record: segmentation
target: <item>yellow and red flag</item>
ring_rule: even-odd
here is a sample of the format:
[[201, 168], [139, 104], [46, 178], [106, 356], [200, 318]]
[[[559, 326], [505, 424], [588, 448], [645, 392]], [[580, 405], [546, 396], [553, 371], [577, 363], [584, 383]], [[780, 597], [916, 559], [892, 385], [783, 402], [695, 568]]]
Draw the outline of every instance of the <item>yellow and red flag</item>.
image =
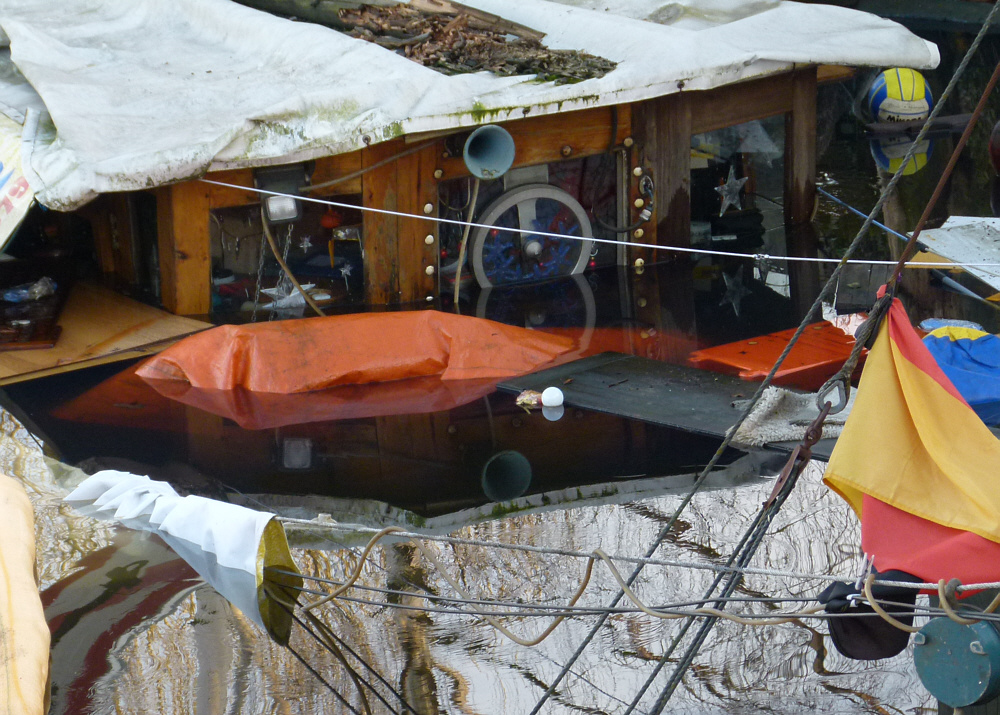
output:
[[866, 362], [853, 408], [828, 465], [824, 481], [850, 504], [862, 522], [862, 544], [878, 571], [901, 570], [931, 582], [955, 577], [966, 583], [993, 581], [1000, 576], [1000, 442], [953, 386], [912, 327], [900, 301], [894, 300]]

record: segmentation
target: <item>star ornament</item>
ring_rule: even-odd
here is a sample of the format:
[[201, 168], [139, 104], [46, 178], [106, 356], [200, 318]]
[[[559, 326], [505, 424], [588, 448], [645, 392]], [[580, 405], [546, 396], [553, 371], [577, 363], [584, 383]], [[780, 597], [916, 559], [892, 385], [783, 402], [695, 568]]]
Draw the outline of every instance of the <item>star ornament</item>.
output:
[[735, 176], [735, 167], [731, 165], [728, 179], [725, 184], [715, 187], [715, 191], [722, 197], [721, 208], [719, 215], [721, 217], [730, 206], [735, 206], [739, 210], [742, 208], [739, 195], [744, 185], [748, 180], [749, 176], [737, 179]]
[[722, 275], [725, 285], [725, 292], [719, 305], [723, 306], [727, 304], [731, 305], [737, 318], [741, 318], [740, 309], [740, 304], [742, 299], [751, 295], [751, 291], [743, 284], [743, 268], [742, 264], [732, 276], [724, 272]]

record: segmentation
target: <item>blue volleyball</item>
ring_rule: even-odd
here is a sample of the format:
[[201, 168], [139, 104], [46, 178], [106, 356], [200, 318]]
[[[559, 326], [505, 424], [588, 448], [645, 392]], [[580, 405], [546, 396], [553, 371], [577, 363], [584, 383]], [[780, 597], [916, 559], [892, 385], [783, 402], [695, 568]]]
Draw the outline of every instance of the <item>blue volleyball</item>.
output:
[[933, 98], [931, 90], [922, 74], [918, 71], [906, 68], [891, 68], [883, 72], [875, 78], [867, 93], [867, 103], [871, 116], [876, 120], [882, 122], [897, 122], [926, 119], [933, 107]]

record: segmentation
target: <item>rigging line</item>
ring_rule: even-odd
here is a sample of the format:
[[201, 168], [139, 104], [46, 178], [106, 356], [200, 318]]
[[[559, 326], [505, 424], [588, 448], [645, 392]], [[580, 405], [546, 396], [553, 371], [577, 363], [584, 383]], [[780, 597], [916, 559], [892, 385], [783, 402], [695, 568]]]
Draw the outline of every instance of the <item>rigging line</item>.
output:
[[[766, 376], [748, 402], [744, 410], [735, 423], [727, 432], [722, 442], [675, 511], [670, 519], [647, 550], [645, 557], [650, 558], [669, 534], [681, 514], [701, 488], [713, 468], [718, 462], [732, 441], [740, 427], [744, 423], [785, 360], [820, 308], [825, 297], [836, 283], [845, 262], [860, 244], [864, 234], [859, 232], [848, 248], [843, 260], [832, 272], [811, 306], [806, 312], [800, 324]], [[597, 634], [606, 620], [607, 616], [601, 616], [569, 661], [570, 667]], [[529, 715], [536, 715], [563, 676], [561, 673], [535, 706]], [[626, 582], [631, 586], [644, 568], [644, 564], [639, 564]], [[621, 590], [610, 605], [614, 608], [624, 594]], [[713, 588], [722, 580], [720, 574], [713, 583]], [[862, 231], [867, 230], [867, 226], [863, 226]], [[731, 560], [726, 566], [732, 566]]]
[[[902, 251], [895, 271], [889, 282], [890, 291], [894, 288], [903, 267], [912, 256], [916, 249], [917, 240], [939, 199], [957, 163], [959, 158], [982, 114], [989, 98], [1000, 79], [1000, 61], [998, 61], [991, 77], [983, 91], [975, 109], [940, 178], [936, 187], [909, 240]], [[982, 34], [975, 39], [980, 41], [996, 12], [996, 5], [985, 21]], [[971, 59], [971, 54], [979, 43], [975, 41], [963, 61], [967, 64], [966, 59]], [[925, 124], [925, 130], [930, 124]]]
[[[712, 628], [720, 617], [713, 615], [704, 620], [681, 660], [675, 667], [670, 679], [658, 697], [651, 712], [657, 714], [662, 712]], [[740, 558], [740, 563], [744, 564], [752, 559], [769, 528], [771, 523], [794, 486], [794, 478], [786, 484], [779, 499], [763, 508], [764, 517], [757, 526], [752, 537]], [[742, 574], [736, 573], [730, 576], [721, 593], [724, 596], [728, 596], [742, 583]], [[687, 623], [693, 623], [695, 619], [691, 618]], [[667, 663], [666, 659], [662, 659], [662, 663]]]
[[[635, 696], [625, 712], [626, 715], [634, 711], [643, 696], [685, 636], [696, 620], [692, 617], [687, 620], [676, 634], [647, 679]], [[754, 528], [759, 524], [763, 513], [763, 509], [758, 511], [750, 527], [744, 531], [743, 535], [727, 561], [727, 566], [730, 566], [737, 561]], [[717, 573], [711, 584], [705, 591], [705, 599], [711, 597], [717, 587], [726, 576], [722, 573]]]
[[[371, 715], [371, 709], [362, 684], [368, 686], [381, 699], [381, 694], [368, 682], [358, 674], [335, 645], [323, 642], [316, 634], [302, 624], [305, 630], [320, 642], [342, 665], [357, 690], [367, 715]], [[265, 593], [272, 599], [295, 620], [298, 621], [293, 610], [294, 601], [285, 593], [282, 584], [264, 584]]]
[[[394, 536], [447, 543], [543, 554], [581, 558], [590, 558], [591, 553], [581, 551], [529, 545], [486, 541], [439, 535], [424, 534], [416, 532], [400, 531]], [[727, 572], [734, 570], [718, 564], [659, 559], [609, 554], [611, 558], [618, 561], [655, 566], [664, 566]], [[754, 575], [794, 578], [803, 580], [850, 581], [854, 577], [846, 576], [840, 577], [828, 574], [811, 574], [760, 568], [748, 567], [743, 572]], [[377, 533], [378, 529], [356, 525], [322, 524], [328, 529], [345, 533]], [[279, 517], [279, 522], [306, 525], [314, 528], [320, 526], [316, 521]], [[894, 585], [896, 584], [878, 580], [876, 585]], [[936, 588], [936, 584], [926, 584], [923, 588]], [[1000, 587], [1000, 581], [993, 586]], [[334, 543], [340, 543], [330, 539], [326, 539]]]
[[[661, 613], [679, 613], [683, 614], [696, 613], [696, 609], [687, 611], [683, 608], [710, 602], [745, 603], [774, 603], [787, 602], [808, 603], [815, 602], [816, 598], [772, 599], [754, 599], [734, 597], [726, 598], [707, 598], [700, 600], [646, 606], [640, 605], [635, 608], [606, 609], [598, 607], [524, 604], [515, 604], [466, 601], [460, 601], [470, 605], [486, 605], [505, 608], [526, 608], [520, 611], [501, 610], [495, 611], [472, 610], [450, 607], [419, 606], [382, 601], [375, 601], [368, 598], [345, 596], [341, 595], [338, 600], [383, 608], [455, 615], [528, 618], [535, 617], [551, 618], [558, 615], [569, 617], [596, 615], [603, 613], [631, 615], [653, 611]], [[324, 596], [327, 592], [303, 587], [292, 587], [296, 591], [307, 594]], [[786, 617], [800, 612], [786, 613], [773, 611], [759, 617]], [[420, 594], [405, 593], [410, 596]]]
[[[314, 627], [321, 627], [322, 637], [312, 631], [306, 623], [293, 613], [291, 617], [318, 642], [325, 649], [341, 662], [347, 663], [339, 649], [331, 648], [332, 643], [327, 642], [326, 638], [342, 641], [338, 645], [344, 644], [342, 640], [336, 638], [332, 630], [324, 623], [313, 617], [309, 619]], [[411, 707], [395, 689], [369, 664], [352, 650], [354, 657], [382, 682], [395, 696], [405, 708], [416, 715], [421, 714]], [[361, 679], [361, 682], [369, 688], [379, 701], [383, 703], [394, 715], [400, 715], [385, 698], [369, 681]]]
[[[281, 196], [323, 205], [391, 216], [416, 219], [460, 226], [503, 231], [555, 239], [641, 248], [684, 254], [791, 262], [828, 264], [887, 265], [897, 265], [897, 261], [885, 260], [853, 260], [833, 258], [755, 254], [699, 248], [621, 241], [596, 237], [583, 237], [538, 230], [499, 226], [469, 221], [395, 211], [289, 194], [201, 178], [199, 182], [271, 196]], [[929, 267], [952, 268], [961, 267], [1000, 267], [1000, 263], [994, 262], [966, 263], [938, 262], [920, 264], [920, 268]], [[867, 223], [862, 229], [866, 232], [872, 223]], [[884, 200], [876, 206], [880, 212]]]
[[[588, 684], [595, 690], [603, 695], [624, 705], [628, 704], [617, 696], [605, 690], [594, 682], [589, 678], [579, 672], [574, 672], [570, 673], [577, 679]], [[559, 666], [558, 661], [540, 650], [535, 655], [545, 659], [554, 665]]]
[[[711, 608], [683, 608], [666, 605], [649, 608], [654, 614], [639, 608], [615, 609], [611, 614], [632, 615], [646, 613], [654, 617], [672, 616], [694, 618], [708, 616], [719, 617], [749, 626], [769, 626], [801, 620], [835, 620], [845, 618], [878, 618], [878, 613], [824, 612], [817, 608], [805, 609], [800, 611], [736, 612], [727, 612]], [[542, 613], [525, 613], [495, 612], [409, 605], [351, 597], [341, 596], [338, 600], [386, 609], [456, 616], [482, 617], [486, 615], [497, 617], [515, 617], [519, 618], [542, 617], [550, 618], [555, 616], [578, 617], [603, 613], [600, 608], [588, 613], [586, 608]], [[874, 602], [884, 607], [903, 607], [916, 616], [947, 616], [945, 609], [873, 598]], [[956, 614], [974, 619], [1000, 623], [1000, 615], [962, 608], [955, 611]], [[730, 603], [739, 600], [731, 597], [719, 596], [707, 599], [703, 602]], [[311, 594], [323, 594], [313, 589], [298, 588], [301, 592]], [[813, 597], [801, 602], [816, 602]]]
[[338, 645], [349, 653], [369, 669], [372, 673], [400, 702], [403, 707], [416, 715], [420, 715], [419, 711], [413, 708], [397, 690], [373, 667], [369, 664], [342, 638], [337, 635], [331, 630], [330, 635], [337, 641]]
[[[390, 683], [370, 664], [345, 641], [341, 638], [326, 624], [316, 619], [319, 625], [323, 627], [325, 635], [336, 641], [338, 645], [349, 653], [356, 659], [369, 671], [399, 700], [403, 707], [416, 715], [420, 715]], [[284, 602], [277, 600], [280, 605], [314, 638], [325, 648], [330, 650], [327, 644], [313, 633], [309, 627], [296, 616], [294, 609]], [[381, 696], [376, 689], [369, 686], [379, 699], [391, 710], [391, 706]], [[286, 585], [278, 585], [284, 592], [293, 587]]]
[[[857, 249], [870, 227], [876, 215], [882, 208], [901, 179], [904, 172], [898, 171], [887, 184], [873, 208], [837, 266], [831, 274], [788, 345], [752, 399], [751, 406], [758, 400], [764, 386], [770, 384], [771, 380], [793, 345], [804, 330], [809, 318], [818, 308], [825, 294], [830, 291], [847, 261]], [[926, 135], [933, 121], [941, 111], [946, 101], [985, 35], [989, 25], [1000, 8], [1000, 3], [996, 3], [943, 93], [939, 102], [935, 105], [914, 141], [907, 151], [902, 162], [903, 167], [913, 160], [919, 144]], [[671, 681], [661, 693], [657, 703], [662, 709], [684, 675], [680, 664], [675, 670]], [[723, 447], [729, 442], [745, 416], [727, 435]], [[689, 665], [694, 656], [692, 652], [683, 670]], [[899, 264], [903, 265], [906, 254], [905, 248]], [[714, 620], [709, 619], [705, 624], [710, 628]], [[692, 490], [696, 490], [700, 485], [697, 481]], [[708, 629], [703, 629], [706, 636]]]
[[[867, 218], [866, 214], [829, 192], [816, 185], [816, 191], [821, 195], [845, 208], [851, 212], [863, 218]], [[910, 237], [891, 228], [877, 221], [872, 221], [873, 225], [905, 241], [909, 241]]]
[[[541, 610], [564, 609], [563, 605], [550, 605], [480, 599], [468, 599], [430, 594], [416, 594], [412, 592], [354, 583], [351, 588], [390, 595], [416, 596], [425, 600], [462, 604], [483, 605]], [[734, 602], [764, 603], [808, 602], [816, 599], [803, 597], [734, 597], [727, 600]], [[309, 581], [315, 581], [336, 586], [344, 585], [342, 581], [316, 576], [311, 576], [274, 567], [265, 567], [265, 571], [282, 575], [297, 576]], [[699, 600], [687, 601], [669, 605], [684, 605], [701, 603], [718, 600], [712, 597]], [[594, 607], [579, 607], [575, 610], [594, 612], [601, 609]], [[298, 590], [311, 593], [316, 591], [300, 587], [294, 587]], [[621, 609], [617, 612], [634, 612], [629, 609]], [[320, 592], [325, 595], [327, 591]]]
[[285, 646], [299, 662], [318, 680], [322, 683], [335, 695], [337, 699], [345, 705], [350, 711], [356, 715], [361, 715], [360, 711], [353, 707], [351, 703], [327, 681], [290, 645]]

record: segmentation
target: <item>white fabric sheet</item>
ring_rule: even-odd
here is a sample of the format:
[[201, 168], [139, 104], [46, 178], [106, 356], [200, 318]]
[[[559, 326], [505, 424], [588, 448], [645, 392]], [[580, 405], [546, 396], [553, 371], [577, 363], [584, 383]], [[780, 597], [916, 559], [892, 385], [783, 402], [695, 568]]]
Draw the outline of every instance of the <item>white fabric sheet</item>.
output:
[[141, 189], [203, 174], [206, 170], [289, 162], [346, 152], [405, 133], [449, 129], [520, 117], [639, 100], [687, 89], [705, 89], [787, 69], [797, 62], [929, 68], [938, 64], [938, 51], [897, 24], [845, 8], [789, 2], [753, 2], [742, 10], [719, 0], [686, 0], [674, 25], [646, 22], [642, 17], [670, 15], [661, 5], [644, 12], [639, 0], [626, 2], [633, 17], [536, 0], [467, 0], [469, 4], [547, 33], [545, 43], [552, 48], [583, 50], [620, 63], [605, 77], [561, 86], [527, 77], [498, 77], [485, 73], [446, 77], [381, 47], [320, 26], [289, 21], [224, 0], [5, 0], [0, 27], [10, 40], [10, 60], [0, 54], [0, 104], [24, 112], [23, 75], [49, 111], [25, 149], [26, 172], [42, 204], [68, 210], [103, 192]]
[[265, 627], [258, 608], [257, 585], [257, 555], [264, 528], [275, 515], [254, 511], [248, 508], [191, 495], [182, 498], [168, 483], [152, 480], [147, 477], [113, 470], [94, 473], [64, 499], [86, 514], [117, 519], [130, 528], [146, 530], [158, 535], [224, 597], [261, 627]]

